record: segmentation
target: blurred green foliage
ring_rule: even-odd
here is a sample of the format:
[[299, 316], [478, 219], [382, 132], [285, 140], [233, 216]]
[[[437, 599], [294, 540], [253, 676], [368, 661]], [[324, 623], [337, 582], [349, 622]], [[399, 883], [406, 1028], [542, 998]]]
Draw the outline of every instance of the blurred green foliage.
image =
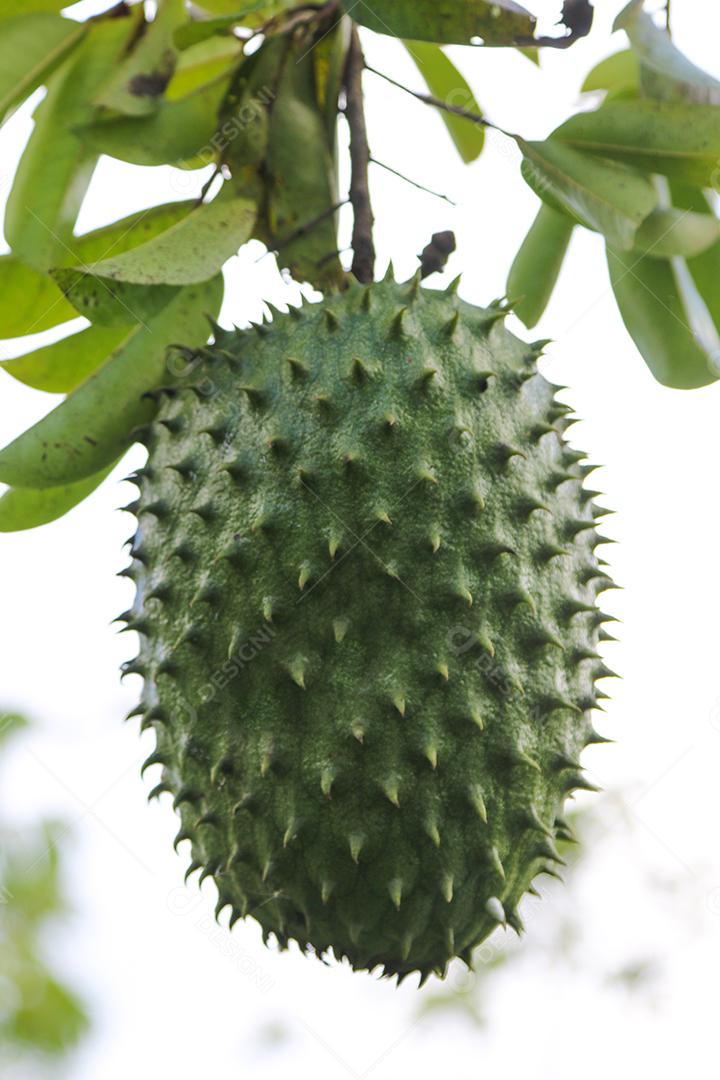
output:
[[[9, 1069], [21, 1063], [32, 1068], [32, 1075], [37, 1077], [50, 1061], [60, 1058], [76, 1046], [88, 1028], [88, 1017], [82, 1003], [51, 964], [47, 954], [47, 931], [68, 912], [62, 886], [60, 843], [67, 830], [58, 822], [44, 822], [20, 829], [9, 827], [0, 819], [0, 1075], [5, 1077]], [[7, 749], [8, 740], [26, 725], [23, 718], [15, 714], [0, 714], [0, 762]]]

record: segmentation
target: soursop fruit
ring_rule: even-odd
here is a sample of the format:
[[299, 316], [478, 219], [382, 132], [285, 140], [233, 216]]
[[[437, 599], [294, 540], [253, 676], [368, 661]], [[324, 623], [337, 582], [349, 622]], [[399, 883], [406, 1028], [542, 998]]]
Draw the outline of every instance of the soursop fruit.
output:
[[156, 730], [157, 748], [146, 763], [163, 766], [156, 792], [171, 792], [182, 822], [177, 841], [190, 840], [193, 869], [213, 878], [231, 921], [250, 915], [280, 944], [348, 959], [353, 967], [395, 975], [443, 973], [451, 957], [464, 957], [501, 923], [522, 929], [517, 905], [537, 874], [554, 872], [561, 859], [555, 842], [568, 836], [562, 806], [574, 789], [590, 787], [578, 761], [584, 746], [599, 741], [589, 715], [602, 695], [594, 683], [608, 673], [597, 651], [604, 619], [595, 599], [611, 582], [598, 559], [593, 494], [582, 487], [587, 467], [563, 439], [568, 410], [535, 367], [541, 346], [527, 346], [504, 329], [505, 309], [473, 307], [455, 295], [388, 280], [282, 314], [252, 330], [216, 333], [216, 345], [195, 355], [192, 383], [159, 392], [159, 413], [148, 434], [149, 461], [138, 475], [137, 527], [129, 572], [138, 589], [127, 625], [141, 634], [141, 654], [125, 668], [144, 677], [143, 725]]

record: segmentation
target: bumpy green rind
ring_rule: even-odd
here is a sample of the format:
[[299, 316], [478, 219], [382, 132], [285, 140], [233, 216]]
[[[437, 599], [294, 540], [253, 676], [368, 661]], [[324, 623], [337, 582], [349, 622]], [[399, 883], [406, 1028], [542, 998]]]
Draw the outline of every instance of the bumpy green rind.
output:
[[250, 914], [280, 943], [347, 958], [355, 969], [382, 967], [384, 974], [443, 973], [454, 956], [470, 961], [471, 950], [501, 923], [522, 929], [517, 904], [538, 873], [555, 873], [565, 798], [586, 786], [578, 760], [584, 746], [598, 740], [589, 717], [600, 695], [594, 682], [608, 673], [596, 651], [604, 619], [595, 597], [611, 583], [596, 558], [595, 505], [582, 483], [586, 467], [562, 439], [569, 411], [535, 367], [540, 348], [523, 344], [503, 327], [504, 310], [474, 308], [454, 295], [388, 281], [285, 314], [254, 330], [217, 334], [215, 346], [193, 360], [192, 385], [162, 393], [158, 420], [148, 432], [149, 462], [139, 475], [138, 526], [132, 550], [137, 596], [127, 624], [141, 634], [141, 653], [125, 670], [144, 676], [143, 723], [157, 732], [157, 750], [147, 762], [164, 767], [156, 792], [172, 791], [196, 870], [213, 877], [233, 920]]

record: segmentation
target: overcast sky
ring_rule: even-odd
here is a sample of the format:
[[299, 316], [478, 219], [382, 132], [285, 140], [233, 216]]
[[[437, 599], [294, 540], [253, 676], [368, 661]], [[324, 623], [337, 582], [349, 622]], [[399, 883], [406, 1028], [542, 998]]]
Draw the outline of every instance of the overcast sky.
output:
[[[625, 675], [597, 726], [617, 743], [587, 754], [591, 774], [606, 790], [597, 849], [585, 850], [571, 896], [583, 943], [573, 969], [528, 946], [528, 961], [498, 979], [487, 1007], [489, 1027], [480, 1033], [463, 1020], [415, 1018], [414, 1008], [437, 984], [418, 993], [408, 980], [399, 990], [372, 977], [263, 947], [255, 924], [213, 930], [213, 885], [182, 887], [185, 858], [171, 852], [176, 825], [168, 801], [145, 805], [155, 776], [138, 777], [152, 740], [121, 720], [139, 693], [133, 677], [119, 684], [118, 667], [136, 651], [130, 634], [119, 637], [110, 622], [132, 599], [127, 580], [117, 578], [132, 520], [115, 511], [133, 496], [119, 481], [142, 457], [133, 450], [117, 475], [68, 517], [42, 530], [2, 537], [1, 703], [28, 712], [37, 723], [4, 764], [0, 813], [20, 822], [52, 813], [72, 824], [67, 883], [76, 914], [50, 944], [93, 1005], [95, 1032], [68, 1074], [74, 1080], [126, 1080], [127, 1076], [225, 1080], [302, 1076], [396, 1078], [508, 1076], [604, 1078], [610, 1070], [667, 1078], [714, 1069], [720, 965], [720, 687], [718, 683], [720, 386], [683, 394], [654, 383], [621, 323], [611, 295], [599, 237], [577, 234], [553, 304], [532, 337], [554, 338], [544, 369], [583, 418], [572, 439], [606, 467], [594, 477], [617, 514], [606, 528], [619, 543], [605, 554], [625, 592], [608, 594], [607, 606], [622, 620], [620, 644], [607, 648], [609, 665]], [[380, 269], [392, 258], [401, 278], [413, 273], [417, 255], [435, 229], [455, 228], [459, 244], [447, 277], [463, 272], [462, 296], [484, 304], [503, 293], [508, 266], [538, 204], [519, 176], [518, 152], [502, 136], [489, 134], [486, 154], [470, 168], [459, 163], [438, 116], [369, 74], [365, 77], [373, 155], [457, 201], [456, 209], [375, 168], [373, 178]], [[601, 0], [596, 33], [566, 53], [545, 56], [541, 72], [515, 53], [451, 50], [489, 117], [506, 128], [540, 138], [581, 103], [577, 89], [592, 63], [623, 44], [608, 31], [619, 4]], [[91, 228], [150, 204], [188, 194], [188, 175], [101, 162], [80, 227]], [[261, 312], [263, 299], [281, 302], [296, 295], [255, 243], [227, 266], [228, 294], [222, 321], [241, 325]], [[706, 0], [674, 4], [676, 40], [695, 60], [719, 75], [720, 10]], [[2, 377], [0, 417], [4, 443], [57, 402]], [[365, 34], [370, 63], [417, 88], [417, 73], [398, 45]], [[32, 124], [25, 108], [0, 131], [1, 196]], [[602, 976], [649, 955], [663, 970], [651, 989], [613, 989]], [[569, 902], [554, 894], [531, 912], [529, 934], [550, 941], [551, 906]], [[463, 994], [471, 983], [453, 972], [450, 987]], [[86, 14], [105, 5], [86, 2], [72, 10]], [[0, 346], [2, 357], [22, 351], [12, 342]]]

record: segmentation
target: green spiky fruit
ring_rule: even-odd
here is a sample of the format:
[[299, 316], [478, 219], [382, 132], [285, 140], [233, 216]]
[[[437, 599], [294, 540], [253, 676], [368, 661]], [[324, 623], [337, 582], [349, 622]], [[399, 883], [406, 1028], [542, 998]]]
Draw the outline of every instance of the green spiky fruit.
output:
[[232, 920], [249, 914], [281, 943], [347, 958], [354, 967], [395, 974], [443, 972], [453, 956], [465, 957], [500, 923], [522, 928], [517, 905], [537, 874], [555, 871], [565, 798], [588, 785], [577, 761], [584, 746], [597, 740], [588, 714], [598, 700], [594, 681], [607, 673], [597, 653], [603, 619], [595, 598], [610, 582], [597, 560], [592, 493], [583, 490], [584, 466], [563, 440], [567, 410], [535, 367], [540, 347], [527, 346], [504, 329], [502, 308], [474, 308], [454, 295], [388, 281], [275, 317], [271, 325], [217, 337], [216, 345], [196, 359], [192, 384], [163, 393], [140, 486], [132, 569], [138, 593], [128, 624], [141, 633], [141, 654], [126, 669], [144, 676], [143, 723], [157, 730], [157, 750], [148, 761], [164, 767], [157, 791], [171, 791], [183, 822], [178, 838], [192, 841], [192, 868], [212, 876]]

